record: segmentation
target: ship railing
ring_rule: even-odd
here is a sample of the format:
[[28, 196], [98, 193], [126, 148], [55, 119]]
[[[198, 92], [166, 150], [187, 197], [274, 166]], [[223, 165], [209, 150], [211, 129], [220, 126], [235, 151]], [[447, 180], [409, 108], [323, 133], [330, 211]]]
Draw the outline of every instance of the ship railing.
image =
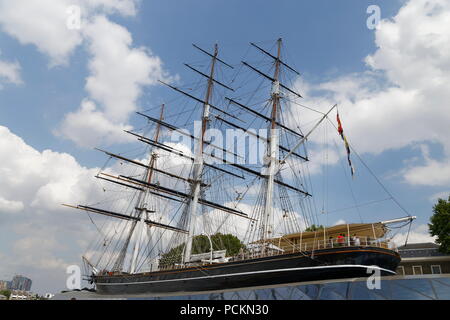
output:
[[[292, 242], [287, 246], [283, 246], [283, 251], [270, 250], [264, 253], [258, 252], [244, 252], [237, 255], [232, 258], [232, 261], [236, 261], [261, 258], [263, 257], [276, 256], [290, 253], [307, 252], [323, 249], [351, 247], [375, 247], [398, 251], [395, 243], [386, 239], [375, 239], [368, 237], [345, 237], [339, 238], [317, 240], [313, 242], [299, 243]], [[160, 270], [177, 269], [183, 269], [190, 266], [179, 264], [175, 264], [166, 267], [160, 268]], [[202, 264], [210, 264], [206, 262]]]
[[336, 238], [317, 240], [312, 242], [300, 243], [291, 243], [291, 252], [306, 251], [312, 251], [322, 249], [334, 248], [345, 247], [374, 247], [383, 248], [396, 251], [398, 250], [394, 242], [392, 242], [386, 239], [375, 239], [368, 237], [344, 237], [340, 238]]
[[323, 249], [353, 247], [375, 247], [398, 251], [395, 243], [385, 239], [375, 239], [368, 237], [342, 237], [344, 238], [334, 239], [317, 240], [313, 242], [297, 243], [292, 242], [287, 246], [283, 246], [284, 251], [278, 251], [270, 250], [264, 253], [256, 252], [248, 252], [238, 255], [233, 258], [234, 261], [253, 259], [264, 257], [281, 255], [289, 253], [308, 252]]

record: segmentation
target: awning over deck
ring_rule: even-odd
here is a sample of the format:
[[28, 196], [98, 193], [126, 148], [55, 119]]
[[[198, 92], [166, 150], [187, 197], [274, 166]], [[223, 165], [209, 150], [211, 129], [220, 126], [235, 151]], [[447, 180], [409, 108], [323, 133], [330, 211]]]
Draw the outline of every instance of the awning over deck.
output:
[[375, 240], [383, 237], [388, 231], [385, 225], [381, 223], [374, 223], [372, 224], [350, 224], [338, 225], [314, 231], [289, 234], [269, 240], [272, 243], [281, 247], [282, 248], [293, 244], [294, 243], [307, 243], [317, 241], [329, 240], [331, 238], [335, 239], [341, 234], [345, 237], [351, 237], [355, 235], [360, 238], [371, 239]]

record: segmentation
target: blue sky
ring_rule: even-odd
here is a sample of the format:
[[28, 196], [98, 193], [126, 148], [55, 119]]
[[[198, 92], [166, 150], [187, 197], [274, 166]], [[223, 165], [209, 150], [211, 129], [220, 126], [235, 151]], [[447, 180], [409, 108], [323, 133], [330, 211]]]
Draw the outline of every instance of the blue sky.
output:
[[[167, 99], [167, 90], [155, 83], [158, 78], [177, 79], [181, 83], [188, 83], [193, 75], [181, 64], [200, 60], [191, 43], [207, 48], [218, 42], [225, 60], [237, 64], [247, 52], [249, 41], [271, 46], [281, 36], [288, 51], [287, 59], [303, 74], [297, 86], [306, 93], [305, 103], [322, 109], [339, 102], [347, 136], [367, 164], [389, 190], [410, 213], [418, 216], [413, 239], [417, 241], [429, 240], [425, 227], [436, 197], [450, 193], [450, 146], [446, 141], [450, 133], [447, 127], [449, 52], [442, 44], [450, 37], [446, 25], [450, 8], [446, 2], [421, 0], [401, 1], [322, 0], [318, 1], [207, 1], [121, 1], [103, 1], [103, 5], [86, 4], [85, 0], [74, 1], [84, 8], [82, 30], [65, 30], [65, 4], [72, 5], [71, 1], [61, 1], [61, 8], [47, 9], [33, 1], [14, 4], [0, 0], [0, 125], [3, 129], [0, 142], [0, 171], [8, 176], [0, 191], [0, 227], [1, 232], [0, 259], [11, 261], [0, 267], [0, 277], [10, 277], [15, 273], [26, 273], [37, 279], [37, 290], [54, 290], [61, 287], [65, 265], [77, 262], [85, 244], [80, 239], [84, 228], [77, 226], [45, 226], [52, 219], [82, 223], [88, 220], [61, 216], [61, 209], [48, 203], [54, 201], [58, 204], [80, 187], [87, 194], [90, 188], [80, 184], [81, 177], [91, 174], [104, 164], [104, 157], [91, 149], [96, 146], [120, 148], [106, 138], [116, 137], [112, 127], [139, 126], [143, 122], [132, 112], [154, 107]], [[353, 155], [358, 175], [351, 183], [359, 203], [388, 197]], [[334, 190], [329, 201], [337, 209], [354, 202], [340, 200], [349, 195], [340, 161], [331, 161], [330, 190]], [[365, 221], [393, 218], [405, 215], [391, 202], [361, 210]], [[377, 30], [367, 29], [367, 7], [374, 4], [380, 6], [382, 22]], [[105, 126], [92, 131], [83, 110], [96, 114]], [[331, 213], [325, 223], [332, 224], [341, 219], [348, 221], [355, 218], [355, 211], [348, 214]], [[129, 67], [111, 55], [116, 49], [124, 58], [135, 57]], [[60, 238], [65, 228], [70, 228], [75, 243]], [[113, 94], [122, 84], [136, 95]], [[114, 100], [123, 98], [130, 110], [119, 110]], [[317, 177], [317, 194], [321, 203], [321, 178]], [[81, 109], [85, 101], [93, 102], [93, 109]], [[49, 266], [35, 262], [42, 258], [53, 262]], [[112, 80], [107, 71], [119, 69]], [[14, 170], [24, 170], [18, 179], [13, 174]], [[51, 277], [52, 268], [58, 269], [58, 277]], [[13, 149], [20, 148], [16, 161]], [[41, 240], [42, 252], [35, 250]], [[28, 254], [30, 259], [17, 258]], [[101, 50], [111, 44], [111, 50]], [[80, 141], [81, 133], [88, 136]]]
[[[191, 47], [192, 42], [207, 48], [217, 41], [223, 46], [224, 55], [231, 61], [239, 61], [247, 49], [249, 42], [274, 41], [281, 35], [288, 46], [290, 55], [296, 57], [294, 62], [310, 81], [318, 81], [348, 73], [362, 71], [365, 67], [363, 58], [375, 49], [374, 32], [366, 27], [368, 1], [346, 1], [341, 4], [329, 1], [306, 2], [281, 1], [276, 7], [279, 13], [274, 12], [272, 5], [259, 6], [253, 1], [194, 1], [185, 2], [173, 1], [155, 2], [147, 1], [142, 3], [136, 17], [128, 18], [113, 16], [111, 20], [120, 22], [132, 33], [135, 46], [147, 46], [157, 55], [163, 58], [165, 68], [171, 73], [188, 76], [189, 71], [182, 68], [183, 62], [192, 60], [197, 53]], [[22, 66], [22, 77], [27, 86], [11, 87], [0, 92], [4, 107], [0, 110], [3, 124], [11, 128], [39, 151], [48, 148], [64, 152], [73, 150], [74, 145], [55, 138], [51, 129], [56, 128], [64, 114], [78, 106], [85, 94], [84, 88], [88, 58], [82, 47], [76, 49], [67, 66], [48, 68], [49, 59], [30, 45], [23, 46], [5, 33], [0, 33], [2, 56], [5, 60], [19, 60]], [[401, 1], [379, 1], [383, 17], [389, 17], [400, 7]], [[160, 88], [148, 88], [150, 95]], [[142, 102], [152, 104], [153, 100]], [[81, 155], [82, 159], [90, 155]]]

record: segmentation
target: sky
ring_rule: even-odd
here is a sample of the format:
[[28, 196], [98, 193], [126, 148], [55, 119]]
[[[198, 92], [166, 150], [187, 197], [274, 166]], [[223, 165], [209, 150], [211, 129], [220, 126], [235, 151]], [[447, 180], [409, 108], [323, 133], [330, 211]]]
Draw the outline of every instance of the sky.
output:
[[[59, 204], [84, 200], [101, 193], [92, 178], [104, 164], [105, 158], [94, 147], [118, 148], [131, 140], [122, 131], [143, 125], [134, 112], [152, 108], [164, 102], [166, 89], [159, 84], [158, 80], [174, 83], [189, 83], [190, 75], [183, 63], [200, 59], [191, 44], [211, 49], [216, 42], [221, 46], [221, 57], [236, 64], [242, 59], [252, 41], [271, 49], [278, 38], [282, 37], [287, 49], [289, 61], [302, 73], [294, 86], [304, 94], [304, 104], [324, 110], [337, 103], [348, 139], [364, 164], [353, 154], [357, 173], [353, 188], [358, 203], [384, 199], [387, 194], [365, 169], [365, 163], [407, 212], [417, 217], [409, 237], [410, 242], [433, 241], [426, 228], [437, 198], [447, 198], [450, 193], [450, 105], [450, 2], [443, 0], [407, 0], [364, 1], [360, 0], [278, 1], [218, 1], [195, 0], [188, 1], [90, 0], [0, 0], [0, 186], [0, 279], [10, 280], [15, 274], [23, 274], [33, 279], [33, 290], [42, 293], [64, 290], [67, 265], [80, 264], [81, 256], [95, 232], [85, 216], [68, 214]], [[331, 211], [342, 208], [340, 198], [349, 194], [337, 172], [342, 169], [339, 153], [329, 149], [330, 187], [338, 190], [330, 195]], [[369, 207], [363, 214], [364, 221], [402, 217], [406, 214], [391, 202], [390, 206]], [[328, 225], [351, 221], [351, 215], [334, 213], [321, 222]], [[375, 28], [369, 28], [372, 12], [367, 12], [370, 5], [377, 5], [382, 18]], [[313, 177], [323, 172], [321, 157], [317, 156], [318, 166], [313, 167]], [[403, 229], [395, 238], [400, 244], [407, 236]], [[77, 26], [76, 8], [81, 8], [81, 24]], [[324, 196], [320, 187], [316, 190], [320, 204]], [[320, 140], [311, 139], [320, 147]]]

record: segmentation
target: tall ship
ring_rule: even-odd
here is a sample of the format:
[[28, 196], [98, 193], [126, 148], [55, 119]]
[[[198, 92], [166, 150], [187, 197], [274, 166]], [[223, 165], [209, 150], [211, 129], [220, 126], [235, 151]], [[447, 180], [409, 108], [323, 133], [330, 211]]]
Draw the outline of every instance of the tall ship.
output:
[[[96, 199], [95, 204], [68, 204], [64, 206], [87, 213], [99, 236], [83, 257], [86, 274], [98, 293], [107, 295], [189, 293], [346, 278], [367, 277], [377, 272], [381, 275], [393, 275], [400, 261], [400, 257], [390, 237], [391, 226], [410, 225], [414, 218], [408, 214], [400, 218], [384, 221], [363, 222], [324, 226], [319, 224], [320, 211], [314, 202], [309, 165], [310, 161], [307, 145], [315, 132], [326, 122], [334, 124], [337, 138], [343, 141], [348, 158], [348, 175], [355, 175], [350, 156], [350, 146], [345, 136], [336, 104], [324, 113], [302, 104], [300, 74], [285, 60], [283, 40], [279, 39], [269, 47], [251, 42], [249, 49], [259, 57], [233, 65], [224, 61], [216, 44], [211, 52], [194, 44], [202, 61], [185, 65], [197, 78], [195, 82], [180, 87], [169, 81], [161, 82], [172, 96], [161, 106], [137, 113], [144, 123], [143, 128], [123, 132], [135, 141], [131, 151], [119, 153], [101, 150], [109, 159], [96, 177], [107, 199]], [[316, 116], [306, 116], [306, 109]]]

